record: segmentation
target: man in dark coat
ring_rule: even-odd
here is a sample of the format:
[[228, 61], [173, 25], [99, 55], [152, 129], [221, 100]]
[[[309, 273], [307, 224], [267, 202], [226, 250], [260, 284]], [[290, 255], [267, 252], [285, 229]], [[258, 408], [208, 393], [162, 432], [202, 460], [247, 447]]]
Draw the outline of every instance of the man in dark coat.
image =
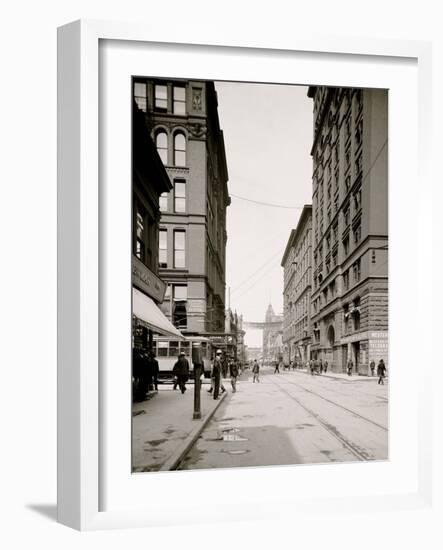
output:
[[217, 350], [215, 358], [213, 364], [212, 370], [213, 388], [214, 388], [213, 393], [213, 398], [218, 400], [219, 394], [221, 377], [222, 369], [222, 364], [221, 360], [222, 356], [222, 350]]
[[352, 374], [353, 366], [353, 362], [350, 358], [347, 363], [347, 372], [348, 376], [351, 376]]
[[148, 361], [150, 373], [151, 373], [152, 381], [155, 390], [158, 391], [158, 380], [159, 368], [159, 364], [155, 357], [156, 357], [155, 353], [152, 351], [150, 351]]
[[237, 379], [239, 374], [239, 370], [236, 362], [235, 361], [231, 361], [229, 365], [231, 384], [233, 392], [234, 394], [236, 391], [236, 387]]
[[179, 357], [173, 368], [173, 374], [177, 379], [178, 385], [183, 395], [186, 390], [186, 383], [189, 378], [189, 363], [186, 358], [184, 353], [180, 353]]
[[384, 379], [386, 372], [386, 367], [382, 358], [380, 361], [377, 367], [377, 375], [379, 376], [378, 383], [384, 385]]

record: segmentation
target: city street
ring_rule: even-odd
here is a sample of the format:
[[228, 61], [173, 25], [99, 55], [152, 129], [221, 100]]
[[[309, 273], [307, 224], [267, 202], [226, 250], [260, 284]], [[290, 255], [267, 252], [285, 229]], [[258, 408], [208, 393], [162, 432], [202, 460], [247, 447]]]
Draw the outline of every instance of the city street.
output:
[[252, 375], [249, 370], [241, 377], [236, 394], [230, 393], [200, 436], [196, 443], [180, 464], [179, 469], [199, 469], [227, 467], [383, 460], [388, 458], [388, 385], [377, 385], [377, 378], [345, 379], [319, 375], [311, 376], [304, 372], [294, 371], [273, 374], [273, 368], [265, 367], [260, 371], [260, 383], [252, 383]]

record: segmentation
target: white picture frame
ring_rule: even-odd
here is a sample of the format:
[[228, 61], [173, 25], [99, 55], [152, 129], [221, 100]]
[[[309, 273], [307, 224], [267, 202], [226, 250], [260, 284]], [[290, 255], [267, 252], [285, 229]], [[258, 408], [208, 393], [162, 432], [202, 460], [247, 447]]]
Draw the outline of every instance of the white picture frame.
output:
[[[113, 368], [107, 369], [108, 352], [102, 331], [117, 331], [119, 325], [109, 326], [109, 297], [126, 276], [102, 283], [110, 262], [117, 260], [106, 255], [107, 224], [121, 197], [106, 195], [99, 163], [103, 161], [103, 115], [110, 101], [118, 105], [127, 91], [118, 88], [101, 104], [99, 83], [106, 85], [111, 77], [132, 73], [127, 59], [143, 56], [145, 47], [159, 63], [150, 67], [150, 74], [157, 74], [160, 66], [179, 72], [190, 65], [177, 66], [188, 54], [200, 58], [194, 74], [210, 79], [216, 58], [219, 62], [217, 78], [226, 76], [234, 80], [258, 80], [262, 66], [262, 81], [279, 81], [290, 63], [298, 63], [305, 83], [356, 85], [387, 87], [382, 84], [392, 78], [392, 97], [408, 84], [404, 94], [411, 110], [407, 123], [412, 135], [401, 137], [396, 127], [400, 113], [395, 103], [390, 103], [390, 116], [398, 118], [390, 129], [390, 197], [395, 198], [397, 181], [405, 182], [402, 198], [405, 209], [412, 204], [416, 167], [421, 188], [430, 190], [429, 144], [432, 112], [427, 96], [431, 78], [431, 45], [417, 42], [305, 36], [217, 41], [207, 44], [194, 39], [191, 46], [187, 34], [170, 36], [136, 24], [95, 21], [78, 21], [60, 28], [58, 35], [58, 236], [58, 522], [82, 530], [161, 525], [210, 521], [208, 483], [226, 483], [228, 474], [234, 487], [229, 510], [222, 496], [217, 520], [270, 518], [266, 503], [308, 514], [333, 507], [335, 512], [343, 514], [357, 506], [360, 510], [381, 510], [418, 509], [431, 506], [432, 497], [431, 384], [416, 384], [391, 370], [391, 436], [399, 435], [398, 410], [408, 398], [410, 405], [402, 417], [416, 434], [393, 449], [390, 463], [371, 464], [365, 475], [370, 480], [381, 475], [392, 481], [384, 493], [378, 486], [359, 486], [360, 476], [354, 465], [313, 466], [303, 467], [303, 476], [309, 478], [305, 488], [301, 488], [300, 467], [292, 467], [158, 474], [148, 474], [156, 505], [141, 505], [135, 491], [144, 484], [143, 476], [133, 476], [124, 469], [129, 448], [120, 456], [116, 445], [128, 440], [128, 422], [115, 415], [125, 411], [130, 387], [120, 401], [117, 394], [122, 380]], [[417, 220], [409, 221], [418, 231], [403, 245], [400, 232], [408, 225], [403, 211], [394, 216], [390, 229], [392, 280], [405, 266], [404, 255], [410, 245], [415, 247], [417, 235], [431, 234], [432, 219], [419, 196]], [[414, 285], [411, 300], [412, 321], [404, 336], [415, 334], [419, 340], [425, 333], [419, 322], [425, 307], [414, 290], [426, 285], [424, 269], [411, 269], [402, 284]], [[397, 339], [393, 334], [390, 348], [405, 372], [412, 373], [412, 357], [395, 346]], [[390, 290], [390, 315], [400, 311], [401, 286]], [[105, 427], [110, 411], [105, 402], [115, 398], [112, 439]], [[420, 249], [420, 266], [430, 262], [428, 246]], [[298, 483], [299, 494], [288, 493], [286, 479]], [[183, 494], [189, 499], [190, 487], [196, 488], [192, 501], [183, 509]], [[122, 165], [128, 163], [129, 140], [122, 152]], [[406, 149], [410, 163], [407, 168], [398, 161]], [[171, 51], [176, 57], [183, 50], [183, 56], [172, 69]], [[238, 62], [247, 56], [252, 60], [247, 66]], [[127, 316], [123, 298], [118, 308]], [[125, 340], [115, 352], [124, 354]], [[398, 456], [401, 449], [409, 449], [407, 456]], [[111, 372], [104, 385], [105, 368]], [[272, 66], [266, 66], [266, 58], [272, 58]], [[113, 141], [104, 148], [118, 146]]]

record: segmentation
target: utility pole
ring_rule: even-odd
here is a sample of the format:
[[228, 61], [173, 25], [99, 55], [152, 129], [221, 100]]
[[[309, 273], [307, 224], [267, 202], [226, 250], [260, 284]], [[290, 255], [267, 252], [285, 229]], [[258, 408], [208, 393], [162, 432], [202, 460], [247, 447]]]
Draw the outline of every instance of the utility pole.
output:
[[201, 419], [201, 382], [200, 378], [202, 373], [203, 364], [202, 353], [201, 348], [199, 343], [193, 341], [192, 346], [192, 360], [194, 368], [194, 404], [193, 419]]

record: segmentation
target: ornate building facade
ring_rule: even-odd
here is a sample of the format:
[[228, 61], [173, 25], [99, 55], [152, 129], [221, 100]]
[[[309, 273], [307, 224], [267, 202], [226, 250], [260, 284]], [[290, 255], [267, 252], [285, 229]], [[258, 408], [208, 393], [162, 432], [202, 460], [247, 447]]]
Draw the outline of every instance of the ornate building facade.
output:
[[327, 360], [333, 371], [343, 372], [348, 361], [352, 359], [354, 372], [367, 375], [371, 360], [388, 359], [388, 111], [388, 95], [386, 90], [309, 87], [308, 96], [313, 99], [314, 137], [311, 153], [313, 158], [313, 190], [312, 219], [313, 235], [312, 326], [313, 340], [310, 355]]
[[159, 275], [168, 284], [162, 309], [169, 319], [185, 334], [202, 334], [225, 331], [225, 254], [227, 237], [226, 228], [226, 209], [230, 203], [227, 185], [228, 179], [223, 133], [219, 125], [216, 90], [213, 82], [135, 78], [133, 84], [134, 97], [139, 107], [145, 114], [146, 123], [171, 181], [172, 191], [161, 194], [160, 201], [161, 214], [158, 245]]
[[292, 230], [283, 256], [281, 264], [284, 270], [284, 285], [283, 294], [284, 302], [283, 325], [283, 333], [282, 337], [284, 354], [284, 361], [288, 363], [292, 360], [305, 362], [310, 358], [311, 338], [311, 292], [312, 270], [312, 205], [305, 205], [300, 216], [296, 229]]

